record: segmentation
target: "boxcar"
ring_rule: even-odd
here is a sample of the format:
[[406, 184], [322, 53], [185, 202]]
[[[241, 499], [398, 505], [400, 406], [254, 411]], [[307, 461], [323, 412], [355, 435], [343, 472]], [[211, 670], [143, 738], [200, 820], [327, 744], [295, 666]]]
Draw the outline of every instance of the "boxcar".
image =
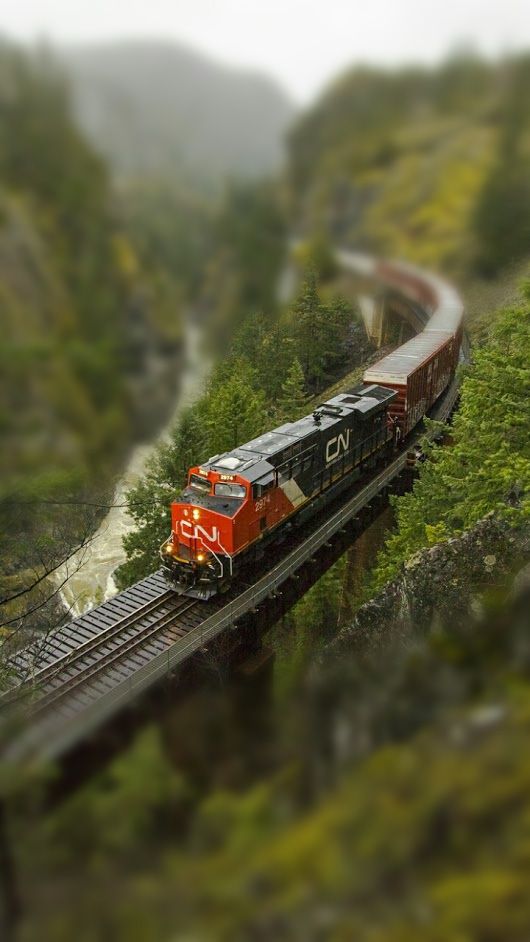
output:
[[389, 407], [389, 414], [396, 422], [404, 437], [411, 430], [439, 397], [450, 381], [458, 360], [459, 344], [458, 339], [453, 332], [436, 329], [427, 329], [384, 358], [364, 373], [364, 381], [397, 390], [398, 397]]

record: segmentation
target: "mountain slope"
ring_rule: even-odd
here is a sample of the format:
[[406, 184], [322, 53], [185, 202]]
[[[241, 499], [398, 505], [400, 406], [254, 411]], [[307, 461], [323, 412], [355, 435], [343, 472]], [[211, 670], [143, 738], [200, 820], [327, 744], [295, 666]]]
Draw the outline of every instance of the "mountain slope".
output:
[[282, 156], [282, 138], [293, 115], [293, 107], [283, 92], [268, 79], [250, 72], [230, 70], [182, 46], [162, 43], [125, 42], [101, 46], [86, 46], [63, 50], [62, 57], [72, 80], [75, 107], [81, 126], [96, 148], [107, 158], [118, 174], [128, 178], [148, 174], [198, 184], [215, 184], [228, 174], [253, 177], [269, 173], [278, 167]]
[[289, 136], [289, 181], [293, 215], [298, 227], [310, 232], [326, 230], [333, 240], [389, 256], [401, 257], [457, 275], [461, 285], [471, 273], [493, 276], [506, 265], [519, 261], [530, 249], [530, 189], [527, 170], [530, 151], [530, 56], [522, 55], [494, 64], [471, 57], [456, 58], [434, 69], [408, 67], [395, 71], [357, 67], [337, 80], [295, 124]]

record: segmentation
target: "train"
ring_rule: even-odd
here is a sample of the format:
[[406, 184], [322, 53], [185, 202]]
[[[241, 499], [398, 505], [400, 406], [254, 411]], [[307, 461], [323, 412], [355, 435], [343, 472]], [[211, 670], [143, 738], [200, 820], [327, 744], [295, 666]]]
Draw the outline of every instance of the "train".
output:
[[409, 267], [381, 263], [373, 273], [390, 288], [398, 289], [430, 314], [424, 330], [365, 371], [362, 383], [320, 404], [313, 412], [294, 422], [285, 423], [256, 438], [190, 469], [185, 489], [171, 505], [171, 533], [159, 549], [163, 569], [170, 582], [182, 593], [204, 601], [226, 590], [242, 573], [274, 554], [276, 548], [291, 532], [313, 518], [377, 463], [388, 461], [397, 448], [406, 447], [408, 436], [449, 386], [458, 363], [463, 331], [461, 302], [455, 292], [441, 280], [421, 275]]

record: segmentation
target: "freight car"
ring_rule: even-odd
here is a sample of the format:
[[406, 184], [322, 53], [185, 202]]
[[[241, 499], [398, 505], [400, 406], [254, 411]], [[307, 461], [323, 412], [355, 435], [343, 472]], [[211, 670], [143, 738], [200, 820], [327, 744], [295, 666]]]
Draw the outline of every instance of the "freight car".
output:
[[299, 526], [333, 500], [365, 470], [390, 453], [394, 443], [394, 427], [389, 417], [389, 407], [396, 398], [396, 391], [375, 384], [361, 385], [322, 404], [311, 414], [295, 422], [287, 423], [225, 454], [214, 456], [207, 462], [190, 470], [187, 486], [172, 507], [172, 533], [160, 549], [163, 567], [172, 581], [192, 596], [205, 599], [223, 589], [242, 568], [258, 561], [272, 545], [282, 540], [293, 526]]
[[449, 383], [458, 361], [460, 342], [458, 336], [448, 331], [428, 329], [424, 331], [384, 358], [364, 373], [364, 380], [368, 383], [376, 383], [397, 391], [397, 396], [390, 408], [390, 415], [396, 422], [402, 436], [406, 436], [428, 411]]
[[429, 410], [449, 384], [458, 364], [463, 333], [463, 310], [461, 301], [455, 291], [442, 280], [432, 276], [420, 275], [412, 266], [398, 266], [387, 263], [379, 263], [378, 273], [388, 286], [398, 289], [411, 300], [419, 302], [430, 316], [424, 330], [363, 373], [364, 382], [375, 383], [396, 390], [398, 394], [390, 409], [390, 414], [397, 425], [401, 436], [406, 436]]

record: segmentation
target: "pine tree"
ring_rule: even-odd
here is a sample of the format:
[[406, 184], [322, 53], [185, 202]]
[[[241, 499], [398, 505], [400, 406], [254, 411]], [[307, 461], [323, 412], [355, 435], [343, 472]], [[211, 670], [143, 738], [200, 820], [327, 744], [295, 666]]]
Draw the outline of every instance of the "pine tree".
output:
[[281, 393], [282, 386], [288, 370], [292, 363], [296, 348], [296, 341], [284, 325], [279, 324], [274, 326], [264, 337], [258, 353], [258, 358], [255, 365], [259, 384], [264, 391], [267, 401], [274, 402]]
[[324, 304], [319, 297], [315, 272], [310, 270], [307, 275], [300, 293], [291, 310], [292, 329], [297, 343], [297, 350], [306, 381], [310, 387], [317, 391], [323, 387], [346, 354], [346, 344], [353, 316], [350, 305], [342, 299], [338, 298]]
[[419, 478], [412, 492], [396, 500], [398, 530], [389, 540], [381, 555], [375, 576], [377, 588], [395, 575], [401, 565], [418, 550], [462, 532], [491, 512], [517, 523], [530, 513], [530, 422], [528, 404], [530, 393], [530, 375], [527, 352], [530, 342], [530, 300], [516, 307], [501, 311], [485, 345], [476, 351], [473, 364], [463, 381], [460, 405], [453, 424], [451, 447], [433, 446], [428, 460], [421, 467]]
[[308, 404], [308, 397], [305, 391], [305, 381], [303, 371], [299, 359], [295, 357], [288, 371], [284, 382], [281, 388], [281, 395], [278, 401], [278, 407], [277, 411], [279, 421], [293, 421], [302, 416], [307, 412]]
[[163, 444], [158, 448], [149, 465], [146, 474], [127, 494], [130, 515], [136, 524], [135, 529], [124, 537], [123, 543], [127, 556], [126, 562], [119, 567], [115, 574], [115, 579], [119, 588], [123, 588], [145, 577], [158, 566], [158, 549], [170, 530], [170, 504], [185, 484], [189, 467], [205, 459], [208, 454], [208, 446], [205, 416], [207, 400], [203, 399], [183, 413], [174, 430], [169, 444]]
[[236, 371], [231, 378], [217, 388], [211, 396], [206, 421], [210, 454], [219, 453], [233, 448], [252, 438], [260, 432], [266, 422], [265, 399], [261, 390], [257, 391], [244, 374], [239, 375]]
[[320, 339], [321, 305], [318, 293], [316, 275], [313, 270], [308, 270], [300, 292], [291, 310], [294, 334], [298, 345], [298, 353], [305, 377], [309, 383], [313, 383], [316, 378], [320, 373], [319, 364], [321, 352]]

